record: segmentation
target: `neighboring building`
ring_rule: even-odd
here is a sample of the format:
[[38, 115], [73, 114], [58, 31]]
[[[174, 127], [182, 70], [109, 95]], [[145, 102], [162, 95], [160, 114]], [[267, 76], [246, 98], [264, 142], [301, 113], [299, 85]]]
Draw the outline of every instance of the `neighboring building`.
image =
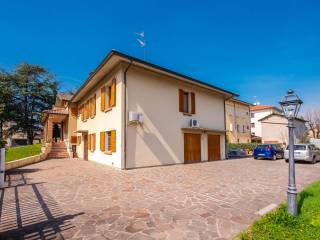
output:
[[[265, 143], [274, 143], [286, 145], [288, 144], [288, 122], [287, 118], [283, 115], [275, 113], [273, 113], [259, 120], [261, 127], [261, 132], [262, 142]], [[299, 143], [305, 134], [307, 129], [306, 126], [306, 122], [304, 119], [296, 118], [294, 121], [294, 141], [295, 143]]]
[[269, 115], [274, 113], [281, 114], [281, 110], [278, 108], [273, 106], [263, 105], [253, 105], [255, 106], [250, 106], [251, 130], [252, 140], [254, 142], [261, 142], [262, 140], [262, 132], [261, 123], [259, 120]]
[[[13, 134], [9, 134], [8, 131], [11, 127], [16, 125], [17, 124], [13, 121], [8, 121], [10, 122], [4, 122], [3, 125], [3, 131], [4, 139], [7, 143], [7, 146], [12, 147], [27, 145], [28, 144], [27, 135], [27, 134], [21, 132], [17, 132]], [[33, 143], [35, 144], [37, 143], [41, 143], [41, 142], [43, 135], [41, 130], [35, 133], [34, 139]]]
[[226, 101], [226, 124], [227, 136], [228, 142], [233, 143], [247, 143], [251, 142], [250, 118], [250, 108], [251, 104], [240, 100], [238, 99], [232, 98]]
[[52, 123], [59, 123], [63, 125], [64, 132], [62, 140], [67, 143], [69, 150], [71, 145], [76, 145], [77, 155], [81, 158], [124, 169], [141, 167], [216, 160], [225, 159], [225, 100], [235, 96], [236, 94], [141, 60], [115, 51], [110, 53], [89, 77], [89, 78], [66, 104], [65, 109], [55, 108], [44, 113], [45, 137], [47, 141], [52, 141]]

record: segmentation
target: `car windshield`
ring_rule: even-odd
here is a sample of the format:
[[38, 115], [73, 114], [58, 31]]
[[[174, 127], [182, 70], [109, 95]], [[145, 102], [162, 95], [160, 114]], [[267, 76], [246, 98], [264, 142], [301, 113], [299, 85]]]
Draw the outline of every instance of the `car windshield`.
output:
[[[297, 151], [302, 150], [306, 150], [306, 145], [294, 145], [294, 150], [299, 150]], [[289, 148], [289, 146], [287, 146], [287, 151]]]
[[255, 148], [260, 149], [268, 149], [270, 145], [259, 145]]

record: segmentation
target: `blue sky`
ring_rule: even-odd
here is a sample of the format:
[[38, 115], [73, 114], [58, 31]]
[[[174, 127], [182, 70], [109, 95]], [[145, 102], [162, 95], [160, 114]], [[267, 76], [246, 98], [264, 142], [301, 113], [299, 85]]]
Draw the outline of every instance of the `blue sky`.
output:
[[320, 3], [316, 1], [168, 1], [100, 1], [96, 0], [86, 1], [68, 1], [2, 0], [0, 4], [1, 13], [0, 18], [0, 66], [10, 69], [22, 61], [43, 65], [53, 72], [61, 83], [61, 90], [76, 89], [112, 48], [143, 59], [143, 51], [139, 46], [133, 33], [137, 31], [145, 31], [147, 40], [147, 60], [160, 65], [240, 94], [243, 100], [253, 102], [256, 98], [263, 104], [276, 104], [288, 88], [293, 88], [305, 102], [305, 107], [316, 106], [320, 101]]

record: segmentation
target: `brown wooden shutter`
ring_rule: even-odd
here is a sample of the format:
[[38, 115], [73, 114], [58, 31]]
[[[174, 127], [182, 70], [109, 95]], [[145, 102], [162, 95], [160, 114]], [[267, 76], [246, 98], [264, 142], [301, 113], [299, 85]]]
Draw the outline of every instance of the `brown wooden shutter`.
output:
[[195, 114], [196, 111], [195, 106], [195, 93], [192, 92], [190, 93], [191, 97], [191, 114]]
[[93, 118], [94, 117], [94, 113], [93, 115], [94, 111], [94, 107], [93, 98], [90, 98], [90, 118]]
[[181, 89], [179, 89], [179, 112], [184, 112], [184, 91]]
[[105, 149], [105, 132], [100, 132], [100, 151], [103, 151], [104, 153]]
[[111, 133], [111, 150], [112, 152], [116, 152], [116, 130], [112, 130]]
[[89, 101], [89, 117], [92, 118], [92, 98], [90, 98]]
[[85, 105], [81, 104], [80, 109], [81, 116], [81, 120], [84, 121], [84, 106]]
[[93, 101], [93, 114], [95, 117], [96, 113], [96, 94], [94, 94]]
[[77, 144], [80, 145], [81, 143], [81, 136], [78, 136], [77, 139]]
[[96, 135], [94, 132], [93, 137], [93, 151], [97, 150], [96, 149]]
[[71, 115], [76, 116], [78, 115], [77, 106], [72, 106], [71, 109]]
[[105, 87], [102, 87], [101, 90], [100, 99], [101, 97], [101, 111], [103, 111], [104, 113], [105, 109], [105, 89], [106, 91]]
[[85, 117], [86, 120], [89, 118], [90, 108], [89, 100], [86, 101]]
[[71, 144], [77, 144], [77, 136], [71, 136]]
[[113, 78], [111, 86], [110, 97], [109, 106], [112, 107], [116, 106], [116, 80], [114, 79]]

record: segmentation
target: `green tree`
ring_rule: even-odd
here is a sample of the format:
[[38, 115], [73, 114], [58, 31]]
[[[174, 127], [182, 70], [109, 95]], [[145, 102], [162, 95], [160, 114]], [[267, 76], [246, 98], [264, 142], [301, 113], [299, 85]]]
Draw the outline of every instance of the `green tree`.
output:
[[4, 70], [0, 68], [0, 139], [2, 139], [4, 134], [4, 123], [12, 120], [14, 116], [14, 100], [15, 92], [12, 79], [10, 74]]
[[14, 72], [11, 73], [11, 77], [15, 94], [14, 105], [14, 109], [15, 109], [13, 118], [15, 125], [10, 128], [10, 133], [21, 132], [27, 135], [28, 144], [32, 144], [35, 136], [35, 133], [41, 130], [41, 112], [46, 109], [50, 108], [54, 104], [55, 98], [57, 94], [58, 84], [53, 75], [45, 68], [41, 66], [23, 63], [17, 66]]

